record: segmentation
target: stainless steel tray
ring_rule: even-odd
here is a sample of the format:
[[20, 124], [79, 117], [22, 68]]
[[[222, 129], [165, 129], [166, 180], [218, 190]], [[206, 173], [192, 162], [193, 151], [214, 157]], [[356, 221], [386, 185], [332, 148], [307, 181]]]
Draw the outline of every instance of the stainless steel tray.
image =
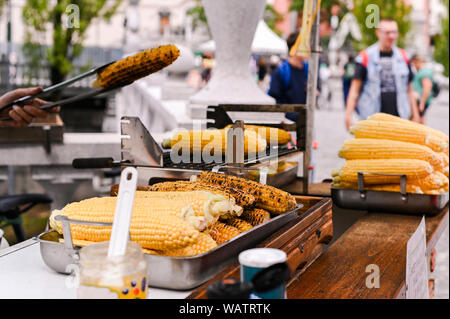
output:
[[445, 207], [449, 200], [449, 193], [434, 195], [419, 194], [379, 191], [364, 191], [331, 187], [331, 194], [333, 203], [340, 208], [381, 212], [418, 215], [436, 215]]
[[[358, 172], [358, 190], [331, 187], [331, 192], [333, 203], [339, 207], [345, 209], [350, 209], [372, 211], [392, 213], [402, 214], [423, 215], [436, 215], [445, 207], [449, 200], [449, 192], [438, 195], [416, 194], [406, 192], [406, 183], [407, 179], [406, 175], [402, 174], [370, 173], [366, 172]], [[364, 185], [364, 175], [379, 175], [398, 176], [400, 183], [400, 192], [377, 191], [365, 190]]]
[[[147, 275], [149, 286], [179, 290], [188, 290], [198, 286], [210, 279], [216, 274], [232, 263], [239, 253], [244, 250], [253, 247], [293, 219], [298, 215], [298, 211], [303, 205], [299, 204], [296, 209], [275, 217], [263, 224], [254, 227], [250, 230], [239, 235], [210, 251], [193, 257], [173, 257], [153, 255], [145, 255], [148, 265], [148, 271]], [[59, 242], [60, 235], [56, 231], [52, 230], [43, 233], [38, 236], [38, 240], [40, 244], [41, 255], [46, 265], [59, 273], [70, 274], [71, 269], [70, 265], [78, 263], [78, 247], [73, 247], [71, 241], [66, 239], [70, 237], [70, 227], [65, 227], [63, 222], [63, 229], [69, 229], [68, 235], [64, 231], [65, 243], [63, 244]], [[79, 223], [79, 221], [74, 221], [66, 220], [66, 222], [73, 223]], [[83, 224], [89, 224], [84, 221]], [[100, 223], [106, 226], [106, 223]]]

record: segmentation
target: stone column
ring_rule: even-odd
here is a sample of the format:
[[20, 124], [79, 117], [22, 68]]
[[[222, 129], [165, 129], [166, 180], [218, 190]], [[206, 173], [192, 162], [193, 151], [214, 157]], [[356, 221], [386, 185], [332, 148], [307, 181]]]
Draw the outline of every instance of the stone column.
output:
[[215, 58], [216, 64], [209, 82], [205, 87], [190, 98], [190, 117], [195, 118], [206, 118], [206, 106], [226, 103], [235, 104], [274, 104], [275, 101], [258, 87], [249, 70], [249, 63], [251, 55], [251, 46], [258, 22], [262, 18], [265, 7], [266, 0], [254, 0], [250, 1], [234, 0], [203, 0], [204, 9], [215, 44]]

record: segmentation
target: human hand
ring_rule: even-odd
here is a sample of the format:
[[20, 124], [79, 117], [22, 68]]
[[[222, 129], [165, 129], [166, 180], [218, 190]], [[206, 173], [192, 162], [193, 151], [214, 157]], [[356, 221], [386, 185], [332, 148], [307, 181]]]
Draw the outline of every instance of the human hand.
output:
[[[4, 111], [0, 116], [9, 116], [11, 120], [0, 121], [0, 126], [21, 127], [27, 126], [32, 122], [34, 118], [46, 118], [50, 112], [59, 112], [61, 107], [57, 106], [49, 110], [41, 110], [40, 107], [50, 103], [38, 98], [27, 100], [22, 106], [13, 105], [12, 109]], [[42, 87], [34, 87], [32, 88], [23, 88], [14, 90], [7, 93], [0, 97], [0, 107], [20, 98], [25, 96], [38, 94], [42, 91]]]

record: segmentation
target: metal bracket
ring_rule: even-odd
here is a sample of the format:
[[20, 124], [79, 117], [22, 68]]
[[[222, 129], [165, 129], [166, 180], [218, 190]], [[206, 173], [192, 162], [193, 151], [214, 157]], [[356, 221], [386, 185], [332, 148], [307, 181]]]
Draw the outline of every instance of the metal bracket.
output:
[[407, 178], [405, 174], [394, 174], [384, 173], [362, 172], [358, 172], [358, 191], [360, 192], [360, 196], [363, 201], [366, 197], [366, 194], [364, 182], [364, 175], [369, 175], [390, 176], [399, 176], [400, 178], [400, 192], [402, 196], [402, 201], [406, 202], [408, 200], [408, 196], [406, 190], [406, 184]]

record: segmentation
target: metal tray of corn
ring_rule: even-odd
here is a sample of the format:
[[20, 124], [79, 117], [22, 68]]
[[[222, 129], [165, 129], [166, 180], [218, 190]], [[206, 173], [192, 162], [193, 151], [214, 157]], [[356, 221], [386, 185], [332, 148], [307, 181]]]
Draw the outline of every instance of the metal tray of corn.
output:
[[[253, 247], [276, 231], [297, 216], [299, 211], [303, 206], [301, 203], [295, 209], [275, 217], [264, 223], [244, 232], [230, 240], [205, 253], [190, 257], [174, 257], [145, 254], [148, 265], [148, 271], [147, 275], [149, 286], [177, 290], [188, 290], [198, 286], [210, 279], [216, 274], [232, 263], [241, 251]], [[70, 274], [73, 269], [73, 265], [77, 264], [79, 247], [74, 247], [71, 242], [63, 243], [60, 242], [61, 236], [54, 230], [49, 230], [39, 235], [38, 240], [40, 244], [40, 250], [43, 260], [48, 267], [59, 273]], [[84, 224], [104, 226], [112, 225], [109, 223], [97, 223], [83, 222]]]

